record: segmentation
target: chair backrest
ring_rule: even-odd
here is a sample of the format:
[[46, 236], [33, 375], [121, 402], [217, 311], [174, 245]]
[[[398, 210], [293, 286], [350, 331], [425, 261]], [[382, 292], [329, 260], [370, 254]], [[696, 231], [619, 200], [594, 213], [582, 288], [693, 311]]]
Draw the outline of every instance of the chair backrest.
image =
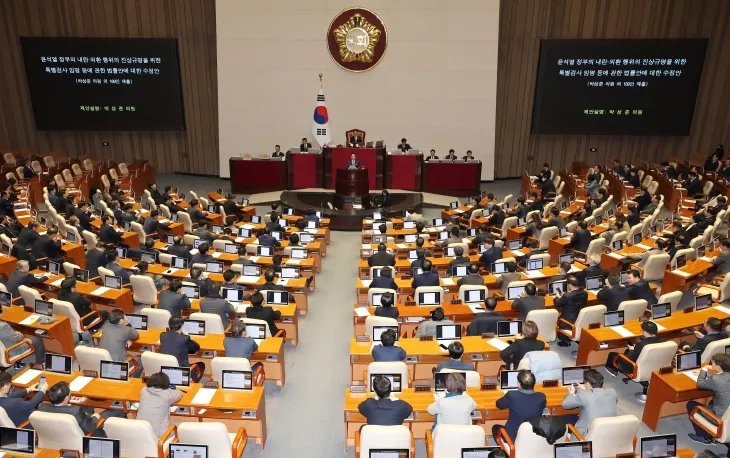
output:
[[412, 444], [412, 434], [409, 428], [403, 425], [392, 426], [364, 425], [360, 431], [360, 458], [369, 458], [371, 449], [410, 449]]
[[[393, 295], [394, 301], [394, 307], [397, 303], [397, 291], [393, 289], [383, 288], [370, 288], [368, 291], [368, 304], [373, 304], [373, 295], [382, 294], [389, 292]], [[380, 303], [373, 305], [380, 306]]]
[[144, 244], [146, 240], [146, 234], [142, 225], [139, 223], [133, 221], [130, 224], [131, 231], [137, 233], [139, 238], [140, 244]]
[[671, 309], [673, 313], [677, 310], [678, 306], [680, 303], [683, 296], [683, 291], [673, 291], [668, 293], [667, 293], [660, 296], [657, 302], [660, 303], [664, 303], [669, 302], [671, 305]]
[[167, 219], [171, 219], [171, 213], [169, 209], [170, 208], [163, 204], [161, 204], [160, 203], [159, 208], [163, 217]]
[[164, 330], [168, 328], [169, 320], [171, 318], [171, 314], [169, 311], [160, 309], [152, 308], [143, 308], [139, 313], [148, 317], [148, 329], [160, 329]]
[[73, 276], [74, 272], [74, 269], [80, 269], [80, 266], [77, 265], [70, 262], [63, 262], [63, 267], [64, 271], [67, 276]]
[[486, 443], [484, 431], [479, 425], [458, 425], [440, 424], [435, 427], [432, 433], [433, 437], [433, 456], [440, 458], [462, 458], [462, 448], [469, 448], [484, 447]]
[[586, 251], [586, 259], [590, 259], [591, 256], [596, 255], [600, 256], [606, 243], [605, 239], [601, 237], [592, 240], [589, 245]]
[[82, 162], [82, 164], [84, 168], [84, 170], [88, 171], [92, 171], [93, 169], [93, 164], [91, 160], [89, 159], [84, 159]]
[[17, 163], [16, 160], [15, 155], [14, 157], [13, 153], [7, 152], [8, 153], [4, 153], [3, 157], [6, 164], [10, 165], [14, 165]]
[[128, 167], [126, 163], [123, 162], [118, 164], [118, 168], [122, 175], [129, 175], [129, 172]]
[[709, 180], [707, 181], [706, 181], [703, 187], [703, 194], [706, 196], [708, 196], [714, 185], [713, 181]]
[[0, 426], [3, 427], [16, 428], [16, 426], [12, 420], [8, 417], [7, 413], [4, 408], [0, 407]]
[[481, 376], [479, 372], [475, 371], [465, 371], [450, 369], [445, 368], [438, 372], [448, 373], [449, 372], [464, 372], [465, 374], [467, 387], [481, 387]]
[[465, 256], [468, 256], [469, 252], [469, 244], [461, 242], [457, 242], [459, 243], [451, 243], [447, 246], [450, 247], [454, 247], [452, 248], [461, 247]]
[[[233, 244], [232, 240], [218, 239], [213, 241], [213, 247], [216, 251], [225, 252], [225, 246]], [[291, 247], [286, 247], [289, 248]]]
[[718, 302], [724, 302], [730, 298], [730, 273], [724, 275], [724, 277], [719, 287], [720, 292]]
[[553, 446], [548, 443], [546, 439], [534, 433], [532, 426], [529, 422], [524, 422], [519, 426], [517, 433], [516, 438], [512, 438], [514, 445], [514, 458], [525, 458], [546, 457], [553, 456]]
[[515, 215], [514, 217], [509, 217], [505, 218], [501, 228], [501, 237], [503, 238], [507, 237], [508, 228], [509, 229], [517, 226], [518, 219]]
[[543, 218], [549, 218], [551, 214], [551, 211], [555, 204], [554, 202], [550, 202], [546, 204], [543, 210], [543, 215], [542, 213]]
[[672, 263], [670, 268], [675, 268], [677, 258], [684, 255], [686, 260], [688, 261], [692, 260], [696, 258], [696, 250], [693, 248], [685, 248], [677, 251], [672, 259]]
[[211, 362], [211, 371], [212, 379], [221, 383], [222, 381], [222, 370], [251, 371], [251, 365], [249, 360], [245, 358], [215, 356]]
[[54, 305], [53, 309], [55, 314], [66, 316], [69, 320], [72, 332], [78, 334], [82, 333], [80, 316], [78, 314], [72, 303], [56, 299], [49, 299]]
[[[74, 176], [79, 177], [83, 176], [83, 172], [80, 165], [77, 163], [75, 163], [71, 166]], [[34, 163], [36, 162], [38, 161], [34, 161]]]
[[[74, 235], [74, 239], [76, 244], [81, 244], [81, 238], [77, 228], [68, 224], [64, 226], [66, 236], [70, 233]], [[60, 232], [60, 227], [59, 230]]]
[[87, 244], [87, 250], [91, 250], [96, 248], [97, 243], [97, 239], [96, 235], [91, 232], [84, 230], [83, 229], [82, 234], [82, 235]]
[[593, 454], [597, 457], [601, 457], [614, 456], [618, 454], [629, 453], [634, 453], [634, 440], [640, 425], [639, 419], [633, 415], [621, 415], [623, 416], [597, 418], [593, 420], [588, 430], [585, 440], [592, 442]]
[[670, 260], [669, 254], [665, 253], [657, 253], [649, 256], [645, 263], [643, 273], [643, 278], [648, 281], [657, 280], [662, 280], [664, 277], [664, 272]]
[[716, 354], [725, 352], [725, 347], [730, 345], [730, 338], [725, 338], [709, 343], [706, 347], [701, 356], [702, 363], [710, 362], [710, 358]]
[[29, 419], [33, 429], [36, 432], [38, 440], [37, 446], [40, 448], [57, 450], [64, 449], [81, 451], [84, 434], [74, 416], [69, 414], [35, 411], [30, 414]]
[[89, 370], [99, 372], [100, 368], [100, 361], [111, 361], [113, 360], [108, 350], [102, 348], [79, 345], [74, 350], [76, 358], [78, 362], [80, 371]]
[[98, 267], [98, 272], [102, 282], [104, 285], [106, 276], [115, 276], [114, 272], [111, 270], [106, 268], [106, 267], [102, 266]]
[[184, 232], [188, 233], [192, 232], [192, 221], [188, 213], [187, 213], [183, 211], [178, 211], [177, 213], [178, 217], [178, 221], [183, 224]]
[[439, 293], [441, 296], [441, 300], [443, 300], [443, 289], [439, 286], [422, 286], [415, 288], [414, 297], [417, 305], [420, 305], [420, 293]]
[[652, 372], [671, 365], [678, 346], [677, 342], [671, 341], [651, 344], [644, 346], [636, 362], [637, 368], [637, 376], [632, 380], [639, 382], [649, 381]]
[[148, 351], [144, 351], [141, 356], [144, 373], [144, 375], [148, 377], [153, 374], [160, 372], [162, 366], [178, 366], [178, 362], [176, 356], [159, 353]]
[[204, 321], [205, 325], [206, 334], [224, 334], [225, 331], [221, 317], [219, 315], [211, 313], [194, 312], [190, 314], [190, 319]]
[[72, 182], [75, 180], [74, 179], [73, 175], [69, 169], [64, 169], [62, 172], [63, 179], [68, 182]]
[[587, 306], [581, 309], [575, 323], [575, 328], [576, 328], [574, 340], [579, 342], [582, 328], [587, 327], [593, 323], [602, 323], [604, 314], [606, 313], [607, 309], [605, 305], [596, 305], [592, 306]]
[[190, 234], [184, 234], [183, 237], [183, 244], [191, 246], [195, 246], [194, 245], [195, 240], [200, 240], [200, 237], [196, 235]]
[[398, 326], [398, 321], [394, 318], [375, 316], [371, 315], [366, 317], [365, 323], [365, 327], [366, 335], [373, 337], [373, 326]]
[[643, 316], [648, 306], [648, 302], [642, 298], [637, 300], [629, 300], [623, 301], [619, 304], [618, 309], [620, 311], [624, 311], [624, 320], [627, 321], [638, 320], [642, 316]]
[[144, 275], [131, 275], [130, 278], [133, 294], [133, 300], [138, 303], [148, 305], [153, 305], [157, 300], [157, 290], [154, 281], [151, 277]]
[[106, 419], [103, 427], [107, 438], [112, 439], [120, 440], [120, 456], [139, 457], [148, 457], [157, 456], [158, 452], [158, 439], [154, 432], [150, 423], [144, 420], [131, 419], [114, 417], [110, 417]]
[[23, 285], [19, 285], [18, 289], [23, 300], [25, 305], [32, 308], [35, 304], [35, 300], [42, 300], [40, 293], [36, 289]]
[[547, 309], [543, 310], [534, 310], [529, 312], [526, 317], [526, 321], [533, 321], [537, 324], [538, 330], [538, 338], [546, 342], [551, 342], [555, 340], [556, 336], [556, 326], [560, 313], [554, 309]]
[[558, 236], [559, 232], [559, 228], [554, 226], [546, 227], [541, 230], [540, 235], [538, 239], [539, 243], [539, 249], [546, 249], [549, 245], [549, 241]]
[[162, 264], [169, 266], [171, 265], [172, 259], [173, 256], [169, 254], [160, 252], [158, 258], [159, 263]]
[[219, 422], [184, 422], [179, 425], [177, 430], [178, 440], [181, 443], [196, 444], [202, 444], [208, 446], [208, 456], [221, 458], [232, 456], [232, 440], [225, 423]]
[[390, 362], [371, 362], [368, 366], [367, 373], [366, 386], [370, 387], [370, 381], [371, 375], [384, 374], [401, 374], [401, 387], [403, 389], [409, 386], [408, 368], [406, 363], [402, 361], [392, 361]]
[[55, 167], [56, 164], [54, 159], [52, 156], [48, 155], [43, 158], [43, 160], [45, 164], [48, 168]]

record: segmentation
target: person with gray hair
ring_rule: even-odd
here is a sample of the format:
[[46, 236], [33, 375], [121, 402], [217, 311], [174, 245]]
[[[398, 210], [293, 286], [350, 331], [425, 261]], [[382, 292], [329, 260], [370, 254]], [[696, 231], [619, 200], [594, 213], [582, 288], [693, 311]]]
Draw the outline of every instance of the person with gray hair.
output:
[[434, 427], [441, 424], [462, 425], [472, 425], [471, 412], [477, 408], [476, 403], [466, 391], [466, 381], [463, 374], [456, 372], [447, 374], [445, 385], [447, 393], [442, 399], [441, 397], [427, 407], [428, 413], [435, 416]]
[[468, 256], [464, 256], [464, 250], [462, 246], [454, 246], [454, 252], [455, 256], [453, 260], [449, 264], [449, 269], [452, 267], [462, 265], [466, 265], [468, 266], [471, 262]]
[[[50, 277], [47, 275], [37, 277], [29, 272], [30, 265], [28, 261], [24, 260], [18, 260], [16, 266], [16, 270], [11, 273], [11, 275], [6, 284], [7, 291], [12, 294], [13, 298], [20, 298], [19, 286], [24, 286], [31, 287], [34, 285], [42, 283]], [[15, 303], [18, 304], [23, 304], [22, 299]]]

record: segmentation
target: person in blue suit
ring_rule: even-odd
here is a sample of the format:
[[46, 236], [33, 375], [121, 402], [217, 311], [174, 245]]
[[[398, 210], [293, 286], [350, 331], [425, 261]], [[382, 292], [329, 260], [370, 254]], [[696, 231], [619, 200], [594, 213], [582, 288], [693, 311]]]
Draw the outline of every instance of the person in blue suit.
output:
[[505, 429], [510, 438], [514, 441], [518, 430], [521, 424], [536, 416], [541, 416], [546, 406], [546, 397], [544, 393], [534, 391], [535, 379], [534, 375], [528, 370], [520, 370], [518, 376], [519, 387], [517, 390], [509, 391], [501, 398], [496, 401], [496, 407], [502, 410], [509, 409], [509, 416], [505, 425], [494, 425], [492, 429], [493, 437], [496, 437], [500, 429]]
[[360, 162], [356, 159], [356, 154], [352, 153], [350, 159], [347, 164], [347, 169], [359, 169], [361, 166]]
[[415, 277], [412, 281], [412, 288], [416, 288], [422, 286], [438, 286], [440, 285], [438, 273], [433, 271], [432, 264], [431, 260], [424, 260], [422, 264], [422, 268], [423, 272]]

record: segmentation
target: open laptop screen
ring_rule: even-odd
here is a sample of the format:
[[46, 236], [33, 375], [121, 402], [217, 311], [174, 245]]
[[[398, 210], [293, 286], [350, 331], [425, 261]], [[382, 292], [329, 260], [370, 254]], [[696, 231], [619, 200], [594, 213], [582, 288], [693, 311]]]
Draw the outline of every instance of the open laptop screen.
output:
[[23, 453], [34, 454], [35, 450], [35, 436], [33, 430], [7, 427], [0, 427], [0, 450], [11, 453], [16, 452]]
[[83, 458], [120, 458], [120, 440], [114, 439], [108, 439], [92, 437], [83, 437]]
[[641, 443], [640, 448], [641, 452], [640, 457], [643, 458], [666, 457], [673, 457], [677, 456], [676, 438], [676, 434], [663, 435], [649, 436], [641, 438]]

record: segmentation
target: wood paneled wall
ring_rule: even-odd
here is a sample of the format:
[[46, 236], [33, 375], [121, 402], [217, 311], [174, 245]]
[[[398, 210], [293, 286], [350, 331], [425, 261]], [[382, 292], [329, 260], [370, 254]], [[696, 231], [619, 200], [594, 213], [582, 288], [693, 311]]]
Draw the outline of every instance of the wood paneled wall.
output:
[[[670, 157], [688, 159], [694, 154], [705, 155], [719, 143], [730, 144], [730, 32], [730, 0], [501, 0], [495, 163], [495, 177], [517, 177], [526, 169], [535, 172], [545, 161], [556, 167], [569, 166], [575, 159], [591, 163], [606, 163], [615, 158], [636, 164], [640, 159], [655, 161]], [[709, 43], [690, 136], [682, 137], [557, 135], [531, 135], [530, 130], [540, 42], [541, 38], [684, 38], [708, 37]], [[589, 152], [592, 147], [598, 148], [597, 152]]]
[[[0, 0], [0, 146], [16, 149], [31, 147], [40, 153], [61, 150], [72, 156], [84, 155], [130, 163], [137, 159], [148, 159], [158, 172], [183, 172], [219, 175], [215, 0]], [[19, 39], [20, 36], [117, 37], [177, 37], [183, 100], [187, 130], [183, 132], [48, 132], [36, 131]]]

